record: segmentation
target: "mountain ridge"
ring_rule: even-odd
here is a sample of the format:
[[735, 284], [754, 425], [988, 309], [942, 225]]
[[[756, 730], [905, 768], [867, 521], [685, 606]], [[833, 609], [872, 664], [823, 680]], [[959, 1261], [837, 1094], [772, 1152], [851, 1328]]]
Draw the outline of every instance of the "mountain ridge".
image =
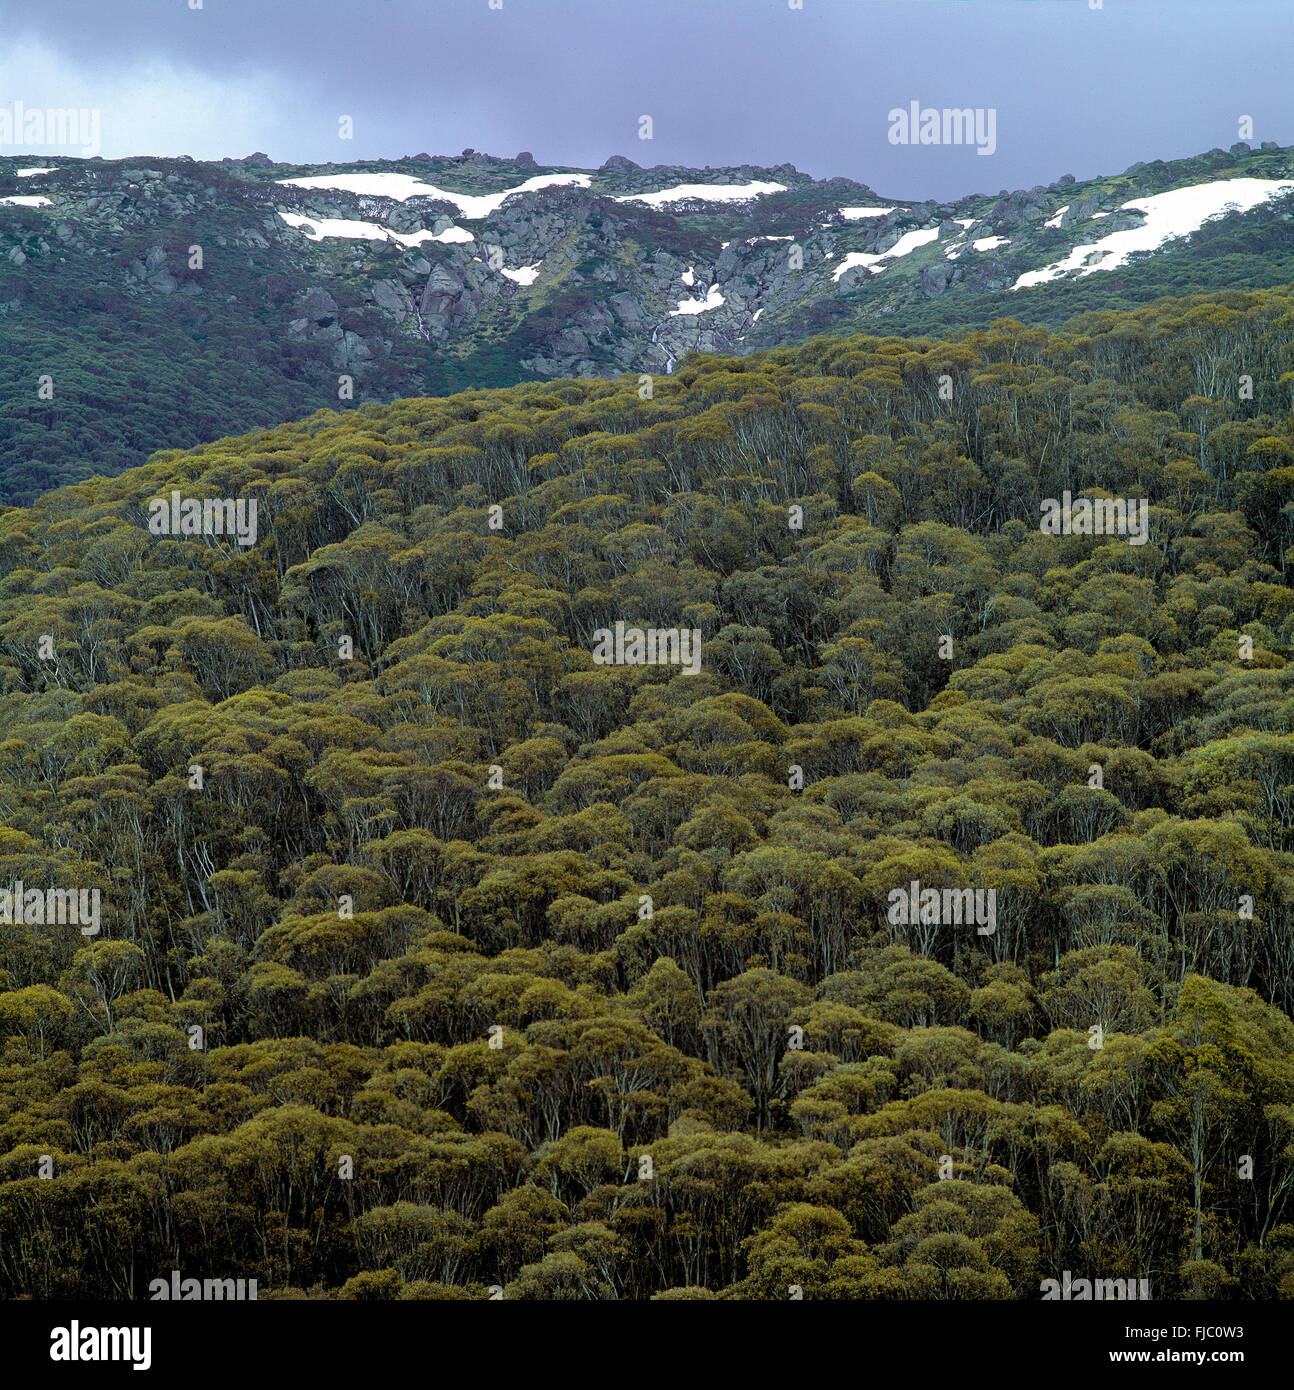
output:
[[[129, 467], [163, 445], [192, 444], [332, 406], [563, 377], [667, 374], [691, 352], [747, 353], [829, 332], [919, 332], [981, 327], [1004, 315], [1055, 326], [1095, 307], [1126, 307], [1166, 295], [1268, 286], [1294, 279], [1294, 202], [1286, 189], [1091, 275], [1054, 269], [1110, 236], [1146, 228], [1149, 218], [1128, 204], [1207, 184], [1226, 190], [1252, 179], [1274, 192], [1294, 178], [1294, 148], [1238, 145], [1186, 160], [1135, 164], [1121, 174], [942, 201], [894, 199], [852, 179], [815, 179], [792, 166], [642, 167], [619, 155], [590, 171], [476, 153], [317, 165], [276, 163], [260, 152], [241, 160], [20, 158], [0, 160], [0, 395], [0, 499], [24, 501], [64, 481]], [[1035, 288], [1014, 288], [1027, 276], [1052, 277]]]

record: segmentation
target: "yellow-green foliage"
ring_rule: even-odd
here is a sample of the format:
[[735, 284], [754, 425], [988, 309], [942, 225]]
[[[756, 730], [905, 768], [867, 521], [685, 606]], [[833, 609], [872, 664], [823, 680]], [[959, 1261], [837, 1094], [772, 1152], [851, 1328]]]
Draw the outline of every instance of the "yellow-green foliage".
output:
[[[1270, 291], [1095, 316], [1069, 336], [1003, 322], [959, 340], [823, 339], [742, 359], [696, 358], [641, 398], [638, 379], [564, 381], [363, 408], [153, 458], [145, 468], [72, 486], [0, 518], [0, 883], [100, 887], [104, 929], [0, 925], [0, 1294], [119, 1296], [171, 1267], [350, 1297], [448, 1297], [506, 1284], [509, 1297], [785, 1297], [1027, 1297], [1065, 1268], [1149, 1278], [1156, 1297], [1288, 1294], [1294, 1034], [1294, 713], [1287, 550], [1294, 530], [1291, 297]], [[146, 504], [176, 487], [186, 496], [257, 499], [258, 544], [150, 536]], [[1148, 500], [1149, 542], [1040, 533], [1040, 503], [1066, 492]], [[595, 631], [617, 623], [701, 631], [701, 671], [595, 664]], [[888, 893], [913, 881], [997, 893], [997, 932], [887, 920]]]

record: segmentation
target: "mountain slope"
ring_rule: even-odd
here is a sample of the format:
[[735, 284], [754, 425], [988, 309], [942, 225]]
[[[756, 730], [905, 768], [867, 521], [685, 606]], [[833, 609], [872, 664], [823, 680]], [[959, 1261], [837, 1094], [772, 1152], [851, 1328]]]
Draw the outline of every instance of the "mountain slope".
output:
[[[938, 204], [879, 195], [849, 180], [815, 181], [792, 168], [643, 169], [620, 157], [593, 171], [539, 168], [528, 155], [505, 161], [478, 154], [313, 168], [275, 165], [263, 156], [211, 165], [187, 160], [0, 160], [0, 499], [27, 500], [59, 482], [130, 466], [164, 443], [187, 444], [332, 405], [569, 375], [666, 374], [691, 351], [748, 352], [821, 332], [910, 331], [984, 325], [1003, 315], [1054, 326], [1088, 309], [1129, 306], [1166, 293], [1277, 284], [1294, 277], [1290, 151], [1239, 146], [1191, 160], [1135, 166], [1124, 175]], [[1205, 220], [1233, 201], [1250, 210]]]

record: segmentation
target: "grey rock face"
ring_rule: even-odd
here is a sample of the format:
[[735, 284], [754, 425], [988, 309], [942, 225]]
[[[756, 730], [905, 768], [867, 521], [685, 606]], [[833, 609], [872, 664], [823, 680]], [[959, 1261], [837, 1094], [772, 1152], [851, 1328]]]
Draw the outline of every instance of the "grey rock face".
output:
[[[8, 274], [49, 253], [103, 266], [104, 281], [138, 300], [184, 295], [185, 310], [217, 312], [237, 295], [253, 297], [267, 331], [315, 352], [301, 359], [378, 381], [392, 353], [415, 381], [427, 359], [453, 358], [467, 381], [509, 364], [546, 375], [661, 370], [690, 350], [754, 350], [825, 329], [889, 331], [887, 320], [935, 299], [1010, 290], [1022, 272], [1051, 264], [1077, 244], [1143, 221], [1122, 203], [1205, 177], [1294, 178], [1294, 160], [1265, 144], [1259, 156], [1241, 144], [1176, 168], [1158, 161], [1111, 181], [1062, 177], [1053, 185], [945, 201], [885, 197], [852, 180], [814, 181], [788, 164], [771, 169], [745, 165], [721, 169], [644, 168], [621, 154], [585, 174], [589, 187], [555, 187], [511, 197], [481, 218], [449, 199], [299, 189], [280, 181], [325, 170], [274, 165], [261, 153], [222, 164], [60, 160], [58, 174], [30, 184], [12, 178], [12, 163], [0, 157], [0, 196], [36, 192], [54, 200], [47, 209], [0, 208], [0, 259]], [[421, 156], [371, 166], [477, 196], [505, 191], [539, 168], [528, 150], [507, 161], [469, 150], [459, 157]], [[755, 181], [784, 183], [789, 191], [743, 202], [697, 199], [686, 205], [630, 200], [682, 184], [731, 184]], [[383, 227], [391, 238], [309, 237], [290, 227], [282, 213]], [[918, 228], [939, 236], [868, 269], [841, 270], [850, 253], [885, 254]], [[195, 275], [184, 265], [184, 247], [202, 244], [207, 266]], [[1010, 239], [1010, 246], [975, 253], [968, 243], [994, 235]], [[844, 218], [842, 207], [891, 207], [885, 216]], [[455, 229], [471, 240], [400, 242]], [[538, 267], [532, 284], [515, 274], [523, 267]], [[44, 219], [47, 243], [32, 223]]]
[[1098, 190], [1089, 194], [1078, 197], [1069, 204], [1067, 210], [1061, 216], [1059, 226], [1063, 229], [1067, 229], [1077, 223], [1091, 218], [1094, 212], [1101, 211], [1105, 198]]
[[955, 264], [946, 262], [923, 268], [918, 278], [921, 291], [927, 298], [938, 298], [954, 282], [959, 271]]
[[373, 292], [375, 301], [380, 308], [401, 323], [408, 319], [414, 312], [413, 300], [407, 289], [396, 280], [386, 279], [374, 283]]
[[1044, 218], [1047, 214], [1047, 201], [1043, 191], [1038, 189], [1016, 191], [1000, 199], [995, 203], [988, 216], [988, 224], [996, 233], [1008, 234], [1030, 223]]
[[302, 298], [302, 308], [304, 316], [307, 320], [319, 325], [336, 318], [339, 311], [337, 302], [331, 294], [321, 288], [316, 287], [308, 290]]

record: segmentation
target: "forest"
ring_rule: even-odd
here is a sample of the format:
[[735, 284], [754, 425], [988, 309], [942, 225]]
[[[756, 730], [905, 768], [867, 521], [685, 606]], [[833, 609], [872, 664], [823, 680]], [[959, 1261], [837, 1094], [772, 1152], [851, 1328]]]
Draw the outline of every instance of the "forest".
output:
[[[477, 247], [327, 237], [316, 243], [285, 223], [283, 214], [377, 218], [374, 206], [322, 204], [280, 179], [413, 176], [472, 195], [501, 192], [534, 176], [532, 163], [483, 155], [312, 165], [275, 164], [264, 155], [216, 162], [177, 158], [66, 160], [34, 180], [29, 160], [0, 156], [0, 504], [26, 505], [53, 488], [140, 465], [158, 448], [187, 447], [339, 407], [339, 373], [358, 404], [634, 369], [656, 371], [685, 351], [665, 324], [688, 289], [684, 272], [721, 282], [736, 318], [706, 313], [707, 346], [771, 350], [821, 334], [937, 335], [947, 342], [1004, 316], [1060, 332], [1084, 312], [1134, 309], [1163, 297], [1270, 288], [1294, 281], [1294, 198], [1287, 192], [1243, 214], [1217, 216], [1113, 268], [1013, 290], [1020, 273], [1054, 263], [1098, 226], [1086, 217], [1063, 229], [1056, 220], [1074, 203], [1134, 222], [1133, 202], [1197, 185], [1256, 178], [1274, 186], [1294, 176], [1294, 146], [1240, 143], [1187, 158], [1134, 164], [1120, 174], [940, 201], [883, 195], [849, 179], [814, 180], [789, 165], [702, 170], [611, 161], [584, 174], [594, 185], [519, 196], [483, 220], [467, 219], [480, 247], [506, 247], [509, 268], [547, 264], [541, 279], [524, 288], [484, 269]], [[842, 218], [842, 210], [895, 202], [887, 238], [941, 225], [941, 238], [918, 254], [898, 256], [883, 274], [832, 276], [849, 252], [874, 249], [873, 218]], [[743, 201], [686, 202], [658, 208], [623, 198], [675, 184], [785, 182], [785, 190]], [[461, 212], [454, 201], [431, 202], [416, 214], [385, 198], [386, 212], [409, 230]], [[450, 292], [446, 337], [428, 336], [422, 302], [433, 282]], [[974, 224], [975, 241], [997, 231], [1005, 245], [951, 261], [955, 241]], [[803, 271], [789, 268], [790, 236], [803, 251]]]
[[[1152, 1298], [1266, 1300], [1294, 1297], [1294, 957], [1294, 286], [1169, 299], [1042, 328], [1007, 319], [956, 336], [828, 336], [739, 357], [689, 356], [670, 376], [561, 380], [358, 406], [182, 450], [0, 510], [0, 887], [99, 893], [96, 931], [11, 910], [0, 923], [0, 1298], [145, 1298], [154, 1279], [256, 1280], [259, 1299], [629, 1299], [1036, 1300], [1049, 1279], [1146, 1280]], [[149, 502], [174, 494], [256, 503], [256, 537], [151, 534]], [[1061, 496], [1145, 507], [1145, 543], [1039, 525]], [[616, 626], [699, 634], [699, 668], [594, 659]], [[916, 885], [992, 902], [993, 930], [893, 909]]]

